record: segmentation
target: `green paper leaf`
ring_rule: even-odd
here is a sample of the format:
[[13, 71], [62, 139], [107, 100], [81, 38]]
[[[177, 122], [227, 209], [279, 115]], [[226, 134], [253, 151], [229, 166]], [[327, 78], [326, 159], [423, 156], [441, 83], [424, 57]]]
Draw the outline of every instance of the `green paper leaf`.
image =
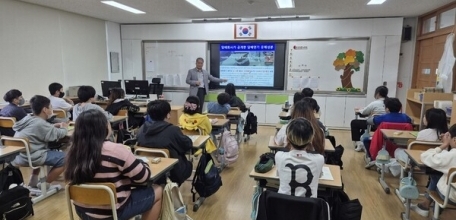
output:
[[353, 69], [356, 71], [359, 71], [360, 69], [360, 67], [358, 67]]
[[345, 53], [339, 53], [337, 57], [339, 59], [344, 59], [345, 57]]

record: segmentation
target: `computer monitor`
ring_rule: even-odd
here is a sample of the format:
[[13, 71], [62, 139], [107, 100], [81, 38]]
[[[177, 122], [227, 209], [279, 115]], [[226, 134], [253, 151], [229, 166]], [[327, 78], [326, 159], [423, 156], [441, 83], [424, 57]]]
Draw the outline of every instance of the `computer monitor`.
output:
[[157, 99], [159, 99], [159, 96], [163, 94], [163, 90], [164, 86], [163, 84], [150, 84], [149, 87], [149, 93], [151, 94], [155, 94], [157, 95]]
[[102, 95], [105, 97], [109, 97], [110, 93], [110, 90], [113, 88], [121, 88], [121, 80], [117, 80], [119, 81], [101, 81]]
[[126, 94], [129, 95], [135, 95], [137, 99], [138, 96], [144, 96], [147, 98], [149, 98], [149, 93], [150, 89], [149, 88], [149, 84], [147, 80], [125, 80], [124, 82]]
[[153, 83], [151, 84], [160, 84], [161, 82], [161, 78], [152, 78], [151, 82]]

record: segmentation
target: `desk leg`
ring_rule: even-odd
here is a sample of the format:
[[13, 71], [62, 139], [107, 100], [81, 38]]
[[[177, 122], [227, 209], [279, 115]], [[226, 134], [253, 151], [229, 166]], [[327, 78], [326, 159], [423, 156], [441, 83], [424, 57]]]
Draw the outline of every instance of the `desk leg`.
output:
[[202, 205], [205, 199], [205, 197], [201, 197], [197, 199], [194, 203], [193, 210], [194, 212], [198, 211], [199, 207]]
[[[401, 218], [404, 220], [410, 220], [410, 213], [411, 199], [406, 199], [405, 208], [405, 212], [402, 212], [401, 214]], [[409, 177], [412, 178], [413, 178], [414, 167], [412, 163], [409, 173]]]
[[[385, 192], [385, 193], [389, 194], [390, 193], [390, 189], [384, 178], [385, 172], [385, 167], [386, 169], [385, 163], [382, 163], [381, 170], [381, 174], [379, 179], [379, 183], [380, 183]], [[384, 145], [382, 147], [383, 150], [386, 150], [386, 141], [389, 141], [385, 139]]]

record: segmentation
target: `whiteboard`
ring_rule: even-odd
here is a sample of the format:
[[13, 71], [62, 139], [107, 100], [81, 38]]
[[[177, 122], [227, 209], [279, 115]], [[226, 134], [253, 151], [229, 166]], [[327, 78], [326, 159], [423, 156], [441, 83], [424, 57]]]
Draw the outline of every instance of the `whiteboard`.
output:
[[166, 87], [188, 88], [189, 85], [185, 83], [188, 70], [195, 67], [195, 62], [198, 57], [202, 57], [206, 62], [207, 46], [207, 42], [162, 42], [159, 41], [155, 42], [143, 42], [143, 53], [144, 51], [143, 60], [143, 66], [146, 80], [150, 82], [152, 78], [158, 77], [162, 78], [161, 82]]
[[[356, 91], [365, 92], [367, 83], [367, 77], [368, 51], [369, 39], [364, 39], [325, 40], [314, 40], [288, 41], [287, 87], [286, 85], [287, 90], [301, 90], [307, 86], [317, 91], [323, 91], [327, 92], [340, 90], [345, 91], [350, 87], [350, 81], [352, 87], [349, 91]], [[346, 89], [337, 89], [341, 87]]]

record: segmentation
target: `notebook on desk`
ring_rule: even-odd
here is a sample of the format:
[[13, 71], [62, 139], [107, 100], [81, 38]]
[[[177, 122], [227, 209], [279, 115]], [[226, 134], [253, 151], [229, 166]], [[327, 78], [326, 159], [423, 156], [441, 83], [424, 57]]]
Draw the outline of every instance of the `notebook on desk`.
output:
[[199, 135], [186, 135], [193, 141], [191, 142], [195, 142]]
[[334, 180], [334, 179], [329, 168], [330, 167], [325, 167], [325, 165], [322, 169], [322, 171], [319, 179], [322, 180]]
[[411, 131], [410, 134], [416, 138], [417, 137], [419, 132], [417, 131]]

